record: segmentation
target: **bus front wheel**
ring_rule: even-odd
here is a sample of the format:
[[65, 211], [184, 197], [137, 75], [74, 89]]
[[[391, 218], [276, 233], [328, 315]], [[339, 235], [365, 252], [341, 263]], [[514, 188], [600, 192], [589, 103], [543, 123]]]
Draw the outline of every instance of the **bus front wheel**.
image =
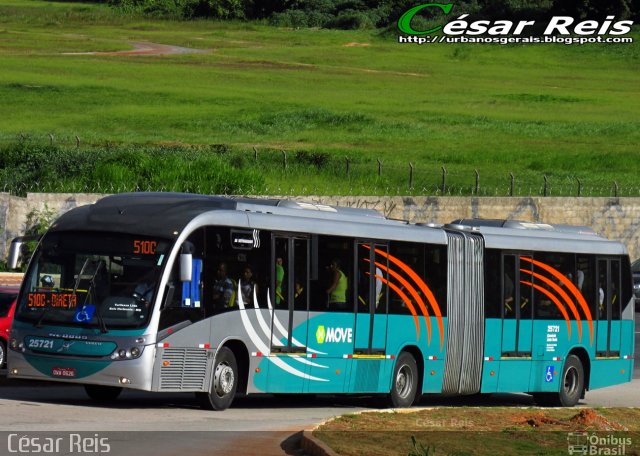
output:
[[122, 387], [118, 387], [99, 385], [84, 385], [85, 391], [90, 398], [95, 401], [100, 402], [109, 402], [117, 399], [122, 391]]
[[204, 393], [198, 393], [197, 395], [200, 401], [202, 408], [212, 410], [225, 410], [230, 406], [235, 396], [239, 380], [237, 362], [234, 354], [228, 347], [222, 347], [218, 352], [215, 360], [212, 384], [210, 392]]
[[418, 386], [418, 371], [416, 362], [413, 356], [407, 352], [402, 352], [398, 357], [394, 370], [392, 387], [389, 396], [389, 401], [392, 407], [399, 408], [408, 407], [412, 405], [416, 397]]

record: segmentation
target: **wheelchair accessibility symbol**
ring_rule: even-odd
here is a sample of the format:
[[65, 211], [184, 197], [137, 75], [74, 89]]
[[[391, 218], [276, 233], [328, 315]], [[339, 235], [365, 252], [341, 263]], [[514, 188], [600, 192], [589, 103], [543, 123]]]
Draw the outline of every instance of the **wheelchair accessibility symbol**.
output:
[[547, 366], [546, 369], [545, 378], [545, 382], [553, 382], [553, 374], [554, 370], [553, 366]]
[[95, 310], [95, 306], [90, 304], [88, 305], [83, 305], [75, 314], [73, 320], [79, 323], [88, 323], [92, 320]]

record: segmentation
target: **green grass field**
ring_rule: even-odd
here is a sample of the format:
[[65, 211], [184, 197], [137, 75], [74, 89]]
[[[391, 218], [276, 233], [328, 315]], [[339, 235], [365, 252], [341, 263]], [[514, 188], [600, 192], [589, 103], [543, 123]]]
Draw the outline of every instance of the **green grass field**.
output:
[[[447, 169], [448, 193], [470, 193], [478, 169], [483, 194], [507, 194], [510, 171], [515, 175], [517, 194], [540, 194], [544, 175], [548, 176], [551, 194], [575, 194], [579, 177], [585, 194], [609, 194], [616, 181], [622, 196], [640, 194], [638, 154], [640, 139], [640, 54], [637, 43], [620, 45], [399, 45], [394, 35], [370, 31], [299, 30], [276, 28], [257, 23], [181, 22], [127, 17], [102, 5], [28, 0], [6, 0], [0, 4], [0, 145], [11, 143], [21, 134], [34, 143], [49, 143], [51, 133], [57, 144], [73, 147], [78, 136], [83, 147], [123, 147], [225, 144], [237, 153], [252, 156], [255, 146], [272, 165], [243, 163], [263, 172], [267, 191], [319, 193], [434, 193], [439, 186], [442, 165]], [[128, 50], [136, 40], [208, 50], [202, 54], [143, 56], [68, 55], [64, 53]], [[298, 150], [331, 155], [334, 166], [318, 171], [302, 166], [282, 172], [280, 149], [292, 155]], [[414, 163], [414, 190], [408, 191], [409, 162]], [[382, 178], [377, 178], [377, 158], [383, 162]], [[350, 158], [350, 176], [347, 180], [345, 156]]]

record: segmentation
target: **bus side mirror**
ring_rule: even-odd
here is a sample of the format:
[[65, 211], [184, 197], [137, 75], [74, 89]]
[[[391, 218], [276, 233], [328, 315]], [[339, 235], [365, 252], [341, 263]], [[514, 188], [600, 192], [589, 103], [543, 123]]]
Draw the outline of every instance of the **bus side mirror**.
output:
[[190, 282], [192, 279], [192, 262], [193, 258], [191, 253], [180, 253], [180, 281], [185, 282]]
[[17, 269], [20, 265], [20, 256], [22, 248], [23, 242], [22, 236], [17, 238], [13, 239], [11, 243], [10, 248], [9, 256], [7, 265], [9, 269]]

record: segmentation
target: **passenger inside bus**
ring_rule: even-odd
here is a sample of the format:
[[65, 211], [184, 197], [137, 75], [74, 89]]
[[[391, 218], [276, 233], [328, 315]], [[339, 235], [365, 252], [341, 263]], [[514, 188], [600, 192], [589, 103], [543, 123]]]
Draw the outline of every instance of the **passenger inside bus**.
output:
[[341, 269], [341, 263], [338, 258], [334, 258], [331, 262], [328, 268], [331, 274], [331, 283], [327, 289], [326, 292], [328, 296], [328, 306], [330, 309], [341, 310], [347, 310], [347, 295], [348, 281], [347, 277]]
[[258, 292], [256, 283], [253, 274], [253, 269], [249, 264], [245, 264], [242, 275], [239, 279], [240, 288], [242, 300], [245, 306], [253, 306], [253, 302], [254, 290], [255, 290], [256, 297]]
[[216, 272], [216, 278], [213, 284], [213, 295], [212, 297], [215, 309], [231, 308], [235, 304], [234, 300], [235, 294], [235, 285], [233, 280], [229, 278], [227, 273], [228, 271], [227, 263], [221, 261], [218, 265]]

